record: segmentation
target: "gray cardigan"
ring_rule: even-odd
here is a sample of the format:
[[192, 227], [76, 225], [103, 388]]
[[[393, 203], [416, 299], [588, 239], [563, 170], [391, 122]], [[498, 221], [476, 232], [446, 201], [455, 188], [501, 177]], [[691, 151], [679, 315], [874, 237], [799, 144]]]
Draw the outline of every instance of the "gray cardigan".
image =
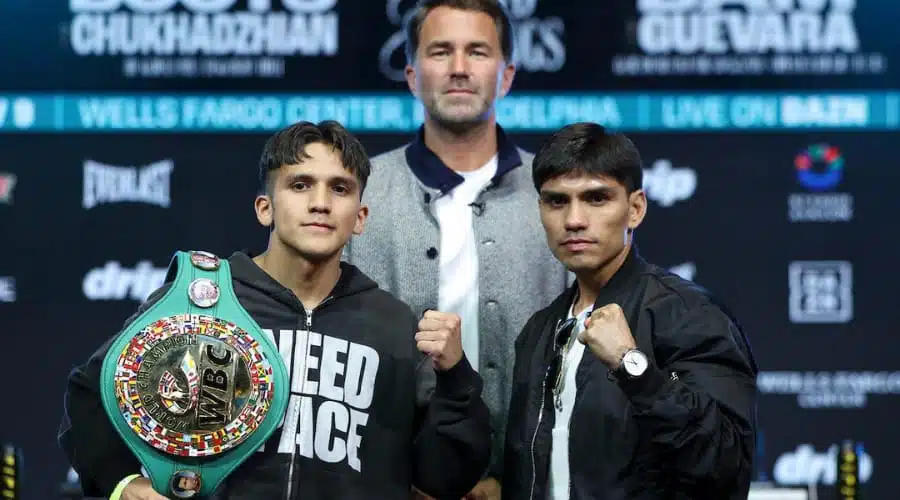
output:
[[[538, 198], [531, 179], [532, 154], [518, 150], [523, 163], [497, 179], [496, 185], [482, 192], [476, 203], [483, 203], [483, 213], [472, 218], [479, 255], [479, 322], [480, 366], [476, 367], [484, 380], [483, 397], [491, 410], [494, 433], [491, 475], [499, 475], [502, 469], [502, 451], [514, 361], [514, 342], [525, 323], [533, 313], [546, 306], [571, 283], [569, 274], [548, 248], [544, 231], [539, 219]], [[438, 306], [440, 231], [426, 198], [432, 203], [442, 192], [425, 186], [409, 167], [405, 146], [372, 158], [372, 171], [362, 201], [371, 208], [364, 234], [352, 238], [345, 250], [345, 259], [358, 267], [385, 289], [407, 303], [417, 315]]]

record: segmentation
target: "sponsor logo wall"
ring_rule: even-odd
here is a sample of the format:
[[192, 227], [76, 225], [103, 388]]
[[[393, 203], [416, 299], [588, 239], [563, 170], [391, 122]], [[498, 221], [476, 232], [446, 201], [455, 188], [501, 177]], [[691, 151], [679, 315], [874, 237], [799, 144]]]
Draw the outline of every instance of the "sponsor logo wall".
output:
[[[498, 120], [525, 148], [534, 151], [547, 132], [574, 121], [594, 121], [631, 134], [643, 154], [649, 213], [637, 235], [645, 257], [714, 291], [741, 318], [760, 363], [760, 431], [756, 478], [787, 484], [817, 483], [827, 490], [835, 484], [835, 457], [844, 439], [862, 441], [861, 479], [868, 498], [893, 498], [900, 489], [898, 446], [900, 435], [890, 418], [900, 410], [900, 374], [893, 349], [900, 315], [892, 285], [900, 276], [890, 259], [900, 251], [895, 222], [900, 120], [900, 51], [887, 20], [900, 17], [900, 3], [841, 0], [629, 0], [621, 2], [506, 0], [515, 25], [517, 75], [512, 93], [498, 103]], [[43, 347], [40, 370], [28, 356], [14, 356], [9, 373], [28, 373], [51, 394], [60, 394], [67, 372], [110, 336], [162, 281], [175, 249], [203, 249], [225, 256], [238, 249], [262, 251], [268, 234], [253, 217], [257, 160], [267, 133], [298, 120], [338, 119], [360, 135], [372, 154], [403, 144], [422, 121], [423, 111], [408, 94], [401, 72], [405, 63], [399, 31], [415, 0], [70, 0], [39, 9], [20, 1], [0, 23], [13, 46], [29, 48], [9, 54], [0, 72], [0, 201], [0, 320], [11, 352]], [[0, 428], [11, 429], [32, 471], [68, 471], [55, 440], [62, 409], [61, 397], [43, 397], [31, 411], [0, 413]], [[56, 498], [57, 485], [27, 473], [24, 499]]]

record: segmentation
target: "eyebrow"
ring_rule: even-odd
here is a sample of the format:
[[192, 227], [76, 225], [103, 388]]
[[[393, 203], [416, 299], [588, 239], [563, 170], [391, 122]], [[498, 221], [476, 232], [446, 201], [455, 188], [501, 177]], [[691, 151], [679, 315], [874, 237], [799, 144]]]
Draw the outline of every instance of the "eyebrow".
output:
[[[315, 176], [315, 175], [303, 173], [293, 173], [295, 174], [290, 174], [286, 177], [286, 181], [289, 185], [298, 182], [314, 182], [323, 180]], [[340, 176], [334, 176], [324, 179], [324, 182], [331, 184], [346, 183], [356, 187], [358, 184], [356, 177], [342, 175]]]
[[[427, 45], [426, 50], [429, 50], [437, 48], [452, 48], [455, 44], [454, 42], [447, 40], [437, 40], [431, 42]], [[492, 46], [487, 41], [479, 40], [477, 41], [472, 41], [465, 44], [466, 48], [470, 49], [475, 48], [482, 48], [490, 50], [493, 50]]]
[[[596, 196], [598, 195], [612, 197], [615, 192], [614, 188], [607, 186], [600, 187], [590, 188], [575, 193], [575, 196], [579, 197], [590, 196]], [[572, 198], [572, 193], [550, 190], [541, 190], [541, 197], [559, 197]]]

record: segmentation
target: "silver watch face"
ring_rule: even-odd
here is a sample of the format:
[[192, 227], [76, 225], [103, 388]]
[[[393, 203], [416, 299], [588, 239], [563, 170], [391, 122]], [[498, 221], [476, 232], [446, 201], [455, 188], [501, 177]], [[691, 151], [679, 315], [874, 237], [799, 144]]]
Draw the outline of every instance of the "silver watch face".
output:
[[648, 366], [648, 359], [642, 352], [635, 350], [627, 352], [623, 358], [623, 367], [626, 373], [631, 376], [640, 376], [645, 372]]

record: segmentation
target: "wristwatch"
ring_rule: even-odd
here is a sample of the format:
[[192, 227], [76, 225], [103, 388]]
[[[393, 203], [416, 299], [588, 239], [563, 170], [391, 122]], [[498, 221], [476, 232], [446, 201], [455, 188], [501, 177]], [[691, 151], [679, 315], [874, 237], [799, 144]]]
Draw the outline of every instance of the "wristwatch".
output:
[[634, 378], [639, 377], [645, 373], [649, 365], [648, 357], [641, 351], [635, 348], [626, 351], [617, 370], [619, 376], [623, 376], [626, 378]]

